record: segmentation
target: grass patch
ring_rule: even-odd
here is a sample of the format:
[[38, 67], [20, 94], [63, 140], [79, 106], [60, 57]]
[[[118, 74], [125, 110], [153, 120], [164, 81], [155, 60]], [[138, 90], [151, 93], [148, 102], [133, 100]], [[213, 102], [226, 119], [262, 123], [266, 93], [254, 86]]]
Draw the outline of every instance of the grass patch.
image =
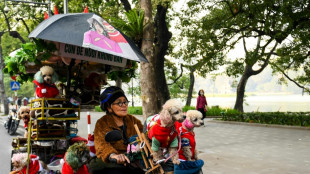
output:
[[134, 107], [128, 107], [128, 113], [134, 115], [142, 115], [143, 114], [142, 110], [142, 106], [138, 106]]
[[185, 112], [187, 112], [189, 110], [196, 110], [196, 108], [192, 106], [186, 106], [184, 107], [183, 107], [182, 111]]
[[[128, 107], [128, 114], [137, 115], [142, 115], [142, 106], [139, 106], [135, 107]], [[103, 112], [100, 107], [101, 106], [95, 106], [95, 111], [98, 112]]]
[[[217, 116], [222, 116], [223, 113], [225, 113], [225, 115], [235, 115], [239, 114], [239, 112], [233, 109], [227, 108], [221, 108], [217, 106], [214, 106], [210, 108], [209, 107], [206, 113], [207, 118], [208, 117]], [[143, 115], [142, 106], [137, 106], [135, 107], [128, 107], [128, 114], [137, 115]], [[183, 112], [187, 112], [189, 110], [196, 110], [196, 107], [192, 106], [186, 106], [182, 108]], [[95, 111], [98, 112], [103, 112], [100, 107], [101, 106], [95, 106]]]
[[221, 118], [225, 121], [231, 121], [246, 122], [252, 123], [273, 124], [284, 125], [299, 126], [303, 126], [310, 127], [310, 112], [252, 112], [248, 113], [224, 113], [223, 118]]
[[95, 111], [98, 112], [103, 112], [100, 107], [101, 106], [95, 106]]

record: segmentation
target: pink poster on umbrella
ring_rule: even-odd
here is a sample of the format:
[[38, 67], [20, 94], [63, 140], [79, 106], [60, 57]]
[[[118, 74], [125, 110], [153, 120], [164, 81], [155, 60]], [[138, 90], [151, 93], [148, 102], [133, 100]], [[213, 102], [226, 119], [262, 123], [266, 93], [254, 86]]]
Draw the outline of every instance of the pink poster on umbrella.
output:
[[86, 47], [94, 49], [110, 54], [129, 58], [129, 57], [136, 56], [131, 49], [130, 46], [122, 34], [102, 18], [96, 15], [91, 16], [87, 21], [90, 25], [90, 30], [84, 33], [83, 47]]

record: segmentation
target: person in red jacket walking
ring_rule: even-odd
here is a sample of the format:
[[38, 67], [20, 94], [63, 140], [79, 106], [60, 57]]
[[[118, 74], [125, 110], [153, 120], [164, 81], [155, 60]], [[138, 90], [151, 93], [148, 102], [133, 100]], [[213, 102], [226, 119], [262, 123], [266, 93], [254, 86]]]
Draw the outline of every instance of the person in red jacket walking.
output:
[[207, 102], [206, 97], [204, 95], [204, 90], [200, 89], [202, 90], [199, 90], [197, 99], [196, 110], [200, 111], [203, 115], [203, 120], [206, 116], [206, 113], [207, 109], [206, 111]]

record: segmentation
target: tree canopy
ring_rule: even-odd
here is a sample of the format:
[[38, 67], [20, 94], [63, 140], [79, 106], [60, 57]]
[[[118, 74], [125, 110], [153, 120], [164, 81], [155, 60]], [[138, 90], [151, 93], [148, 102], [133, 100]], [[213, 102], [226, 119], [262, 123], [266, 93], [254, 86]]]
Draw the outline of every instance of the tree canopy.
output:
[[[237, 96], [235, 108], [243, 112], [243, 101], [245, 88], [248, 78], [261, 72], [269, 63], [275, 72], [280, 72], [287, 75], [286, 77], [307, 90], [306, 84], [309, 84], [309, 77], [306, 81], [309, 71], [309, 39], [310, 13], [309, 2], [305, 0], [298, 1], [292, 0], [287, 1], [271, 0], [248, 1], [246, 0], [229, 0], [201, 1], [191, 0], [187, 2], [188, 9], [183, 12], [188, 15], [188, 20], [183, 20], [182, 25], [193, 29], [184, 33], [188, 40], [186, 49], [190, 49], [189, 54], [195, 53], [195, 47], [199, 55], [205, 55], [210, 59], [209, 63], [217, 59], [222, 53], [225, 57], [227, 68], [226, 70], [227, 74], [236, 77], [241, 76], [237, 90]], [[233, 58], [227, 56], [229, 51], [234, 49], [241, 42], [244, 50], [240, 52]], [[296, 78], [290, 78], [286, 72], [290, 70], [301, 71], [300, 75]], [[251, 40], [255, 40], [255, 43], [250, 43]], [[195, 25], [192, 25], [193, 21]]]

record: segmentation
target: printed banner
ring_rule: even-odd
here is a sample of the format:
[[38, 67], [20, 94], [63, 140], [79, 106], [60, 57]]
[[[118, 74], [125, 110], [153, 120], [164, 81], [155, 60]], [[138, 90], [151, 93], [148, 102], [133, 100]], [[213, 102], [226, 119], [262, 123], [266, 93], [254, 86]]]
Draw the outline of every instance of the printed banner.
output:
[[71, 58], [93, 62], [101, 63], [104, 64], [111, 65], [119, 67], [125, 67], [126, 65], [127, 59], [109, 54], [97, 51], [90, 48], [86, 48], [78, 46], [68, 44], [60, 43], [60, 45], [59, 56]]

